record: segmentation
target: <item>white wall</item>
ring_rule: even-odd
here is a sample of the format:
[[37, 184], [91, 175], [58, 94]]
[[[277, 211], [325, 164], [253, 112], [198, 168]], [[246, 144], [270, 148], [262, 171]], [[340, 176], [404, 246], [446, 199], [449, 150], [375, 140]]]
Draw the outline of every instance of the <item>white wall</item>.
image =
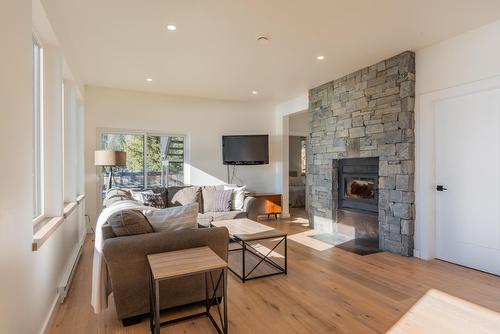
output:
[[[0, 170], [2, 186], [9, 190], [0, 193], [0, 223], [2, 231], [0, 235], [0, 265], [2, 276], [0, 287], [0, 333], [32, 333], [34, 328], [33, 305], [30, 299], [34, 291], [32, 287], [34, 279], [34, 259], [31, 251], [32, 235], [32, 177], [32, 160], [31, 129], [32, 125], [31, 58], [31, 0], [20, 0], [15, 2], [3, 3], [0, 10], [0, 39], [2, 46], [0, 66], [0, 99], [1, 103], [0, 140], [0, 153], [3, 158]], [[25, 128], [28, 131], [18, 131]]]
[[417, 96], [427, 93], [495, 76], [500, 75], [500, 63], [499, 59], [500, 51], [500, 45], [498, 41], [500, 37], [500, 20], [477, 29], [468, 32], [434, 45], [416, 51], [416, 92]]
[[[85, 134], [87, 211], [95, 224], [97, 206], [97, 181], [96, 168], [93, 164], [93, 152], [98, 146], [98, 128], [107, 128], [143, 130], [187, 134], [189, 139], [188, 145], [190, 165], [189, 175], [191, 184], [201, 185], [206, 184], [219, 184], [227, 182], [227, 169], [222, 163], [222, 150], [221, 137], [225, 134], [273, 134], [274, 129], [273, 110], [269, 105], [220, 101], [199, 98], [179, 97], [133, 91], [95, 87], [86, 87]], [[270, 165], [237, 167], [237, 183], [247, 185], [250, 190], [261, 192], [275, 192], [274, 167], [277, 159], [273, 147], [275, 138], [270, 136]]]
[[295, 114], [290, 115], [289, 124], [289, 134], [295, 136], [307, 136], [310, 131], [310, 126], [309, 122], [310, 114], [307, 110], [306, 112], [302, 112]]
[[[0, 7], [0, 39], [2, 47], [0, 66], [0, 118], [0, 154], [3, 158], [0, 170], [2, 185], [7, 190], [0, 193], [0, 263], [1, 280], [0, 289], [0, 333], [20, 333], [24, 334], [39, 333], [43, 330], [57, 301], [57, 288], [71, 263], [70, 259], [78, 248], [79, 243], [85, 232], [81, 225], [83, 221], [83, 212], [75, 211], [46, 242], [39, 251], [32, 251], [33, 232], [32, 213], [32, 169], [32, 120], [33, 116], [32, 91], [32, 0], [18, 0], [3, 3]], [[52, 111], [56, 104], [46, 101], [45, 107]], [[47, 78], [51, 78], [53, 73], [47, 73]]]
[[433, 238], [435, 229], [433, 222], [435, 217], [434, 208], [434, 147], [432, 127], [434, 121], [432, 111], [433, 101], [449, 94], [444, 90], [453, 87], [463, 87], [476, 82], [481, 85], [479, 81], [500, 76], [500, 20], [496, 22], [417, 51], [416, 56], [416, 215], [415, 238], [415, 254], [423, 258], [433, 258], [435, 242]]

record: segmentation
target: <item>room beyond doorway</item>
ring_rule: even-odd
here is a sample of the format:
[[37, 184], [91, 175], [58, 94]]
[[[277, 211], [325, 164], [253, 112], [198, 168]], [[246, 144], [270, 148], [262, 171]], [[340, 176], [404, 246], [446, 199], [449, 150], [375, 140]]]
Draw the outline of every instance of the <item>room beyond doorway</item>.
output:
[[290, 208], [303, 208], [307, 211], [307, 204], [306, 177], [307, 169], [307, 153], [309, 126], [309, 116], [307, 112], [299, 112], [301, 113], [292, 114], [289, 119], [289, 138], [288, 142], [289, 148], [288, 181], [289, 199], [289, 204]]

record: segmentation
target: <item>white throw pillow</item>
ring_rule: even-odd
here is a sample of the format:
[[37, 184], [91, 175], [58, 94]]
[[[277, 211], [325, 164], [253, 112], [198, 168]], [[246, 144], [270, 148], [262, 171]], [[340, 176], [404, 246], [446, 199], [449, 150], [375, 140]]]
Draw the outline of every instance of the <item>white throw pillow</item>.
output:
[[198, 209], [198, 203], [194, 203], [186, 205], [154, 210], [147, 210], [143, 211], [144, 214], [153, 228], [155, 232], [175, 231], [185, 229], [195, 229], [198, 227], [197, 223]]
[[232, 210], [235, 211], [239, 211], [243, 210], [245, 195], [246, 186], [241, 186], [241, 187], [230, 185], [224, 185], [224, 190], [233, 190], [232, 201]]
[[149, 194], [153, 194], [155, 193], [151, 190], [144, 190], [146, 191], [140, 190], [141, 191], [134, 190], [130, 190], [130, 192], [134, 200], [138, 201], [142, 203], [144, 203], [143, 193]]

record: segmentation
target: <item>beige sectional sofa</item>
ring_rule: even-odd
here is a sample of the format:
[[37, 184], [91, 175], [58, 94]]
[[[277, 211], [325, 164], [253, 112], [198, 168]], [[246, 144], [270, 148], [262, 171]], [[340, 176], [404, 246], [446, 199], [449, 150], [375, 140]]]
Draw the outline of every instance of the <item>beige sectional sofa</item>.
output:
[[[207, 192], [203, 191], [209, 189], [220, 190], [224, 189], [224, 185], [218, 185], [216, 186], [174, 186], [163, 188], [158, 188], [150, 189], [154, 192], [163, 194], [166, 207], [185, 205], [195, 202], [199, 204], [198, 224], [202, 227], [208, 227], [211, 221], [245, 218], [256, 220], [260, 210], [261, 203], [253, 197], [249, 196], [245, 196], [243, 207], [239, 210], [233, 210], [225, 212], [204, 211]], [[117, 201], [126, 199], [123, 193], [113, 197], [106, 203], [106, 199], [104, 205], [105, 206]]]

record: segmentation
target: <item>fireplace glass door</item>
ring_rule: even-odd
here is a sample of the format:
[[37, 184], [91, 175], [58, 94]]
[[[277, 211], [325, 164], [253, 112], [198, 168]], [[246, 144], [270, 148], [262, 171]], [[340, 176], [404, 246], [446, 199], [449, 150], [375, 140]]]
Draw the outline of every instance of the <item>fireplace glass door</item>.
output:
[[365, 200], [373, 200], [375, 197], [375, 182], [373, 178], [361, 177], [349, 177], [345, 178], [345, 190], [344, 188], [345, 193], [344, 195], [348, 198], [356, 200], [364, 199]]
[[378, 158], [356, 158], [352, 159], [345, 159], [339, 160], [339, 176], [338, 199], [339, 209], [359, 211], [370, 213], [378, 213]]

